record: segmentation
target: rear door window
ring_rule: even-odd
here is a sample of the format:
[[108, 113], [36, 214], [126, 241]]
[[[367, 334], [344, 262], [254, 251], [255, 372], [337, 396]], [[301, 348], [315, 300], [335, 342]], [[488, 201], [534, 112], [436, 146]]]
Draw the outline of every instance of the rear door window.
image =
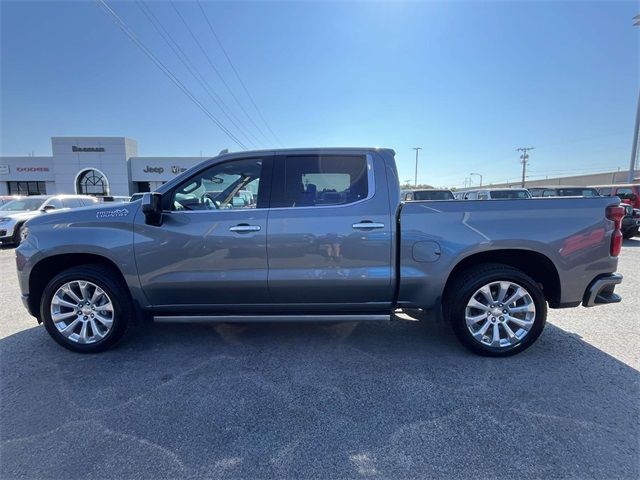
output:
[[366, 199], [369, 193], [368, 169], [366, 157], [362, 156], [286, 156], [277, 158], [274, 170], [274, 183], [270, 207], [295, 207], [332, 206], [349, 204]]

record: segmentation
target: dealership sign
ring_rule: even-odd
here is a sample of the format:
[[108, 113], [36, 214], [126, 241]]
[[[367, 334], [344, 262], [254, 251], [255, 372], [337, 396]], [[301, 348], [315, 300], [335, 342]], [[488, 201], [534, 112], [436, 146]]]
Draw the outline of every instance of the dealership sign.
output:
[[3, 175], [7, 175], [10, 173], [10, 169], [9, 165], [0, 165], [0, 174]]
[[103, 147], [83, 147], [75, 146], [76, 145], [72, 146], [72, 151], [75, 152], [105, 152], [105, 148]]
[[[142, 171], [145, 173], [154, 173], [161, 174], [165, 171], [164, 167], [159, 167], [151, 166], [147, 165], [145, 169]], [[183, 172], [187, 170], [187, 168], [175, 165], [170, 167], [171, 173], [175, 175]]]
[[30, 173], [39, 172], [48, 172], [50, 171], [49, 167], [16, 167], [16, 171], [19, 172], [26, 172]]

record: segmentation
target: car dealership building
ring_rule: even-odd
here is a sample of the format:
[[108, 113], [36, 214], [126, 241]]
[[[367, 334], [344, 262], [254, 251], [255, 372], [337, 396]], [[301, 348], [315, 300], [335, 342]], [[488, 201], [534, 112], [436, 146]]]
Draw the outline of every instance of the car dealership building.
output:
[[82, 194], [120, 196], [139, 192], [152, 191], [180, 173], [202, 161], [202, 157], [139, 157], [137, 141], [124, 137], [52, 137], [52, 156], [0, 156], [0, 195], [67, 194], [77, 193]]

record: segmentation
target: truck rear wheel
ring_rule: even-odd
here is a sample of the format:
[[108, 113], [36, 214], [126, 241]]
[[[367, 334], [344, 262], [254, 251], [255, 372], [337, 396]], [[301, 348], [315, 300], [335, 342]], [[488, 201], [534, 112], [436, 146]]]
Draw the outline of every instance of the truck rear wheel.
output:
[[133, 310], [129, 293], [122, 283], [116, 279], [113, 270], [101, 265], [85, 265], [71, 268], [60, 273], [47, 284], [42, 295], [40, 313], [44, 324], [48, 332], [57, 343], [70, 350], [82, 353], [96, 353], [108, 349], [122, 337], [126, 330]]
[[460, 341], [469, 349], [475, 353], [486, 356], [510, 356], [522, 351], [532, 345], [543, 331], [546, 322], [547, 308], [545, 296], [540, 286], [529, 276], [520, 270], [506, 265], [496, 264], [484, 264], [469, 269], [457, 277], [449, 289], [449, 293], [445, 301], [445, 313]]

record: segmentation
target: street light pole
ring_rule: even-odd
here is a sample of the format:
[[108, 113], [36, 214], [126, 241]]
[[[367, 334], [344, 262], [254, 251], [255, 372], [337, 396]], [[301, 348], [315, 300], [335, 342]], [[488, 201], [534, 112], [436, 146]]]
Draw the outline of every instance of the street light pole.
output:
[[629, 168], [627, 183], [633, 183], [635, 175], [635, 167], [638, 156], [638, 137], [640, 129], [640, 94], [639, 92], [637, 107], [633, 140], [631, 158]]
[[478, 186], [482, 187], [483, 179], [483, 175], [482, 175], [478, 173], [471, 172], [470, 175], [476, 175], [480, 177], [480, 185]]
[[[636, 115], [635, 121], [635, 125], [630, 164], [628, 175], [628, 182], [633, 183], [635, 175], [635, 167], [638, 156], [638, 137], [640, 129], [640, 92], [639, 92]], [[640, 14], [633, 17], [634, 22], [633, 26], [640, 27]]]
[[419, 150], [423, 149], [421, 148], [423, 147], [414, 147], [412, 148], [416, 151], [415, 166], [415, 172], [414, 183], [414, 187], [417, 187], [417, 182], [418, 162], [418, 158]]

